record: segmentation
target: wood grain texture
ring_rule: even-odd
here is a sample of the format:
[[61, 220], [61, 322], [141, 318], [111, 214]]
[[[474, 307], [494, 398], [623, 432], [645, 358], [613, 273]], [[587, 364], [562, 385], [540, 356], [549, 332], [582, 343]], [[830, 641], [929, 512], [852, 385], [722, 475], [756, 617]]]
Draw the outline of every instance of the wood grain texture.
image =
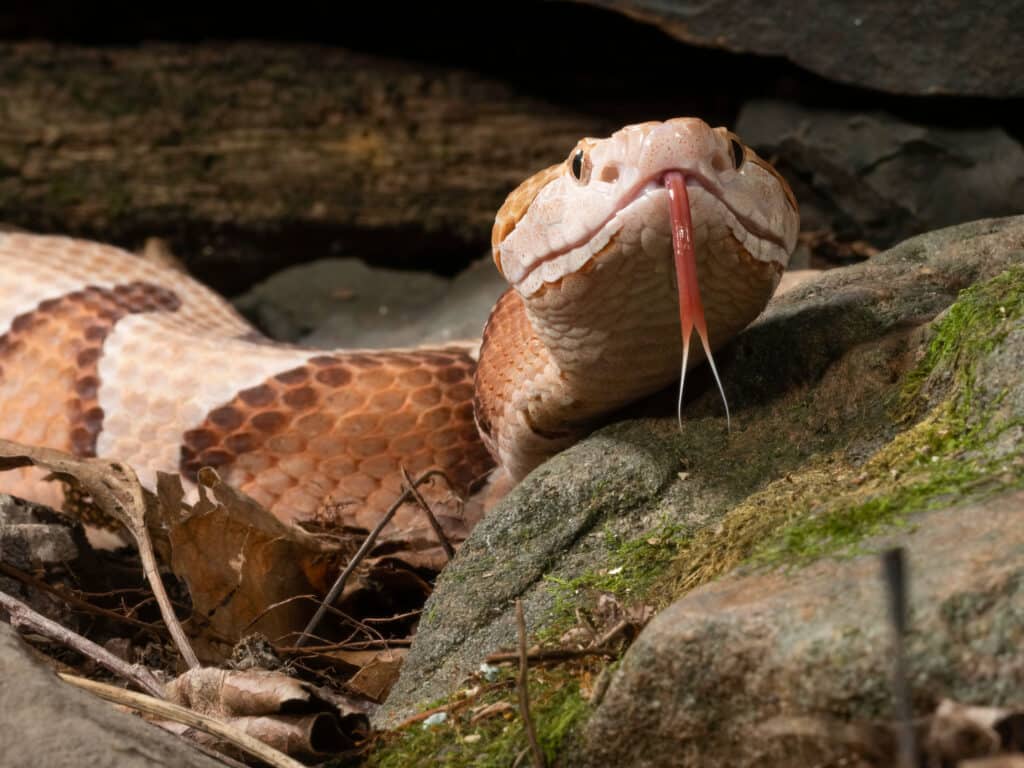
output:
[[253, 274], [238, 274], [239, 260], [263, 273], [301, 257], [354, 252], [372, 261], [413, 266], [430, 257], [433, 270], [456, 269], [460, 249], [477, 257], [488, 241], [495, 211], [515, 184], [549, 163], [562, 161], [579, 136], [616, 127], [547, 102], [518, 95], [512, 87], [459, 69], [359, 54], [326, 46], [243, 43], [183, 45], [159, 43], [129, 48], [96, 48], [38, 43], [0, 44], [0, 220], [30, 229], [86, 236], [133, 247], [147, 235], [167, 236], [175, 252], [220, 288]]

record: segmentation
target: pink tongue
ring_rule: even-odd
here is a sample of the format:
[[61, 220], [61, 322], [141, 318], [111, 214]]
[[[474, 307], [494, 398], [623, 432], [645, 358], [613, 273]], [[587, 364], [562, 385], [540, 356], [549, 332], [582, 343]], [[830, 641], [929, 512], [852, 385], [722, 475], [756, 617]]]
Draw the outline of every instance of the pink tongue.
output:
[[698, 286], [695, 250], [693, 242], [692, 223], [685, 178], [681, 172], [673, 171], [665, 174], [664, 181], [669, 197], [679, 301], [683, 351], [677, 415], [681, 430], [683, 393], [688, 360], [690, 338], [695, 327], [722, 397], [727, 417], [727, 427], [731, 429], [731, 420], [727, 401], [715, 365], [709, 343], [704, 312]]

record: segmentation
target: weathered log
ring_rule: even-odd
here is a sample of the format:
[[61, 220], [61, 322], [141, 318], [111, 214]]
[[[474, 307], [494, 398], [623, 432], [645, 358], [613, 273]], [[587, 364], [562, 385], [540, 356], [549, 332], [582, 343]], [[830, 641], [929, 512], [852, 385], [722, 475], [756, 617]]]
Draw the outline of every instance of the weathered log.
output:
[[244, 43], [97, 48], [39, 43], [0, 44], [0, 221], [31, 229], [95, 237], [135, 247], [148, 235], [164, 236], [184, 261], [223, 288], [236, 286], [291, 261], [342, 252], [386, 264], [454, 271], [486, 247], [495, 211], [511, 189], [532, 172], [563, 158], [580, 136], [614, 129], [616, 125], [516, 93], [510, 86], [458, 69], [375, 57], [324, 46]]

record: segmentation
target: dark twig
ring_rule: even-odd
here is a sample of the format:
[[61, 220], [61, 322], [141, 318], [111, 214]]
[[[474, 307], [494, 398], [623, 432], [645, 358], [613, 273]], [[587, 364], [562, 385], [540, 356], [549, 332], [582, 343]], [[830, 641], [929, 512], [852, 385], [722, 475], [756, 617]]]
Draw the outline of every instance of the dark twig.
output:
[[139, 665], [131, 665], [95, 643], [39, 614], [27, 605], [5, 593], [0, 591], [0, 606], [9, 614], [11, 625], [16, 628], [30, 630], [75, 650], [111, 672], [133, 683], [147, 693], [158, 698], [166, 698], [163, 686], [149, 670]]
[[[420, 493], [405, 467], [401, 466], [401, 471], [404, 478], [415, 499], [427, 518], [447, 556], [449, 562], [455, 555], [455, 550], [449, 541], [440, 524], [429, 505]], [[452, 487], [446, 476], [446, 482]]]
[[381, 638], [377, 639], [358, 641], [352, 641], [319, 645], [293, 646], [284, 646], [276, 648], [277, 653], [288, 655], [297, 654], [311, 654], [326, 653], [339, 650], [363, 650], [377, 648], [388, 650], [393, 647], [398, 648], [411, 646], [412, 638]]
[[884, 581], [886, 585], [893, 639], [892, 684], [898, 721], [899, 755], [899, 768], [913, 768], [918, 762], [905, 656], [904, 640], [907, 628], [907, 611], [906, 566], [903, 548], [894, 548], [884, 552], [882, 556]]
[[595, 644], [596, 647], [604, 647], [606, 646], [632, 626], [634, 626], [633, 622], [623, 619], [618, 622], [600, 637]]
[[399, 621], [403, 621], [417, 616], [422, 613], [422, 609], [415, 609], [406, 612], [385, 617], [368, 617], [362, 620], [368, 625], [373, 624], [380, 624], [391, 623]]
[[412, 498], [416, 488], [434, 476], [446, 477], [441, 470], [430, 470], [422, 475], [403, 491], [363, 542], [332, 586], [328, 594], [324, 599], [296, 642], [296, 648], [301, 648], [322, 620], [324, 615], [341, 594], [350, 576], [372, 548], [381, 532], [390, 521], [401, 506]]
[[[618, 655], [614, 650], [602, 647], [590, 647], [582, 649], [560, 648], [535, 650], [527, 653], [528, 661], [538, 663], [557, 661], [563, 661], [578, 658], [593, 656], [604, 656], [610, 658], [614, 658]], [[515, 652], [495, 652], [487, 656], [485, 660], [487, 664], [496, 664], [520, 661], [520, 652]]]
[[519, 660], [518, 695], [520, 713], [529, 745], [534, 768], [544, 768], [545, 764], [544, 757], [538, 742], [536, 733], [529, 709], [527, 644], [526, 629], [522, 600], [516, 599], [516, 617], [518, 632]]
[[51, 594], [71, 607], [99, 616], [130, 625], [147, 631], [158, 637], [162, 635], [161, 628], [157, 625], [151, 624], [121, 613], [92, 604], [78, 596], [53, 586], [7, 563], [0, 562], [0, 572], [27, 585], [39, 590]]

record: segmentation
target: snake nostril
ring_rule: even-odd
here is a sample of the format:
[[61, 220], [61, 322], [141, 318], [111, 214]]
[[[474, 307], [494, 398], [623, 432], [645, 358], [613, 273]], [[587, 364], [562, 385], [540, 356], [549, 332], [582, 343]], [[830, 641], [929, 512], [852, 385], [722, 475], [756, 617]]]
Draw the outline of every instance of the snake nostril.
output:
[[619, 168], [617, 164], [613, 163], [609, 163], [603, 167], [600, 176], [600, 181], [608, 183], [613, 183], [619, 179]]
[[714, 170], [719, 172], [732, 169], [732, 167], [724, 155], [720, 153], [715, 153], [712, 159], [711, 163]]

